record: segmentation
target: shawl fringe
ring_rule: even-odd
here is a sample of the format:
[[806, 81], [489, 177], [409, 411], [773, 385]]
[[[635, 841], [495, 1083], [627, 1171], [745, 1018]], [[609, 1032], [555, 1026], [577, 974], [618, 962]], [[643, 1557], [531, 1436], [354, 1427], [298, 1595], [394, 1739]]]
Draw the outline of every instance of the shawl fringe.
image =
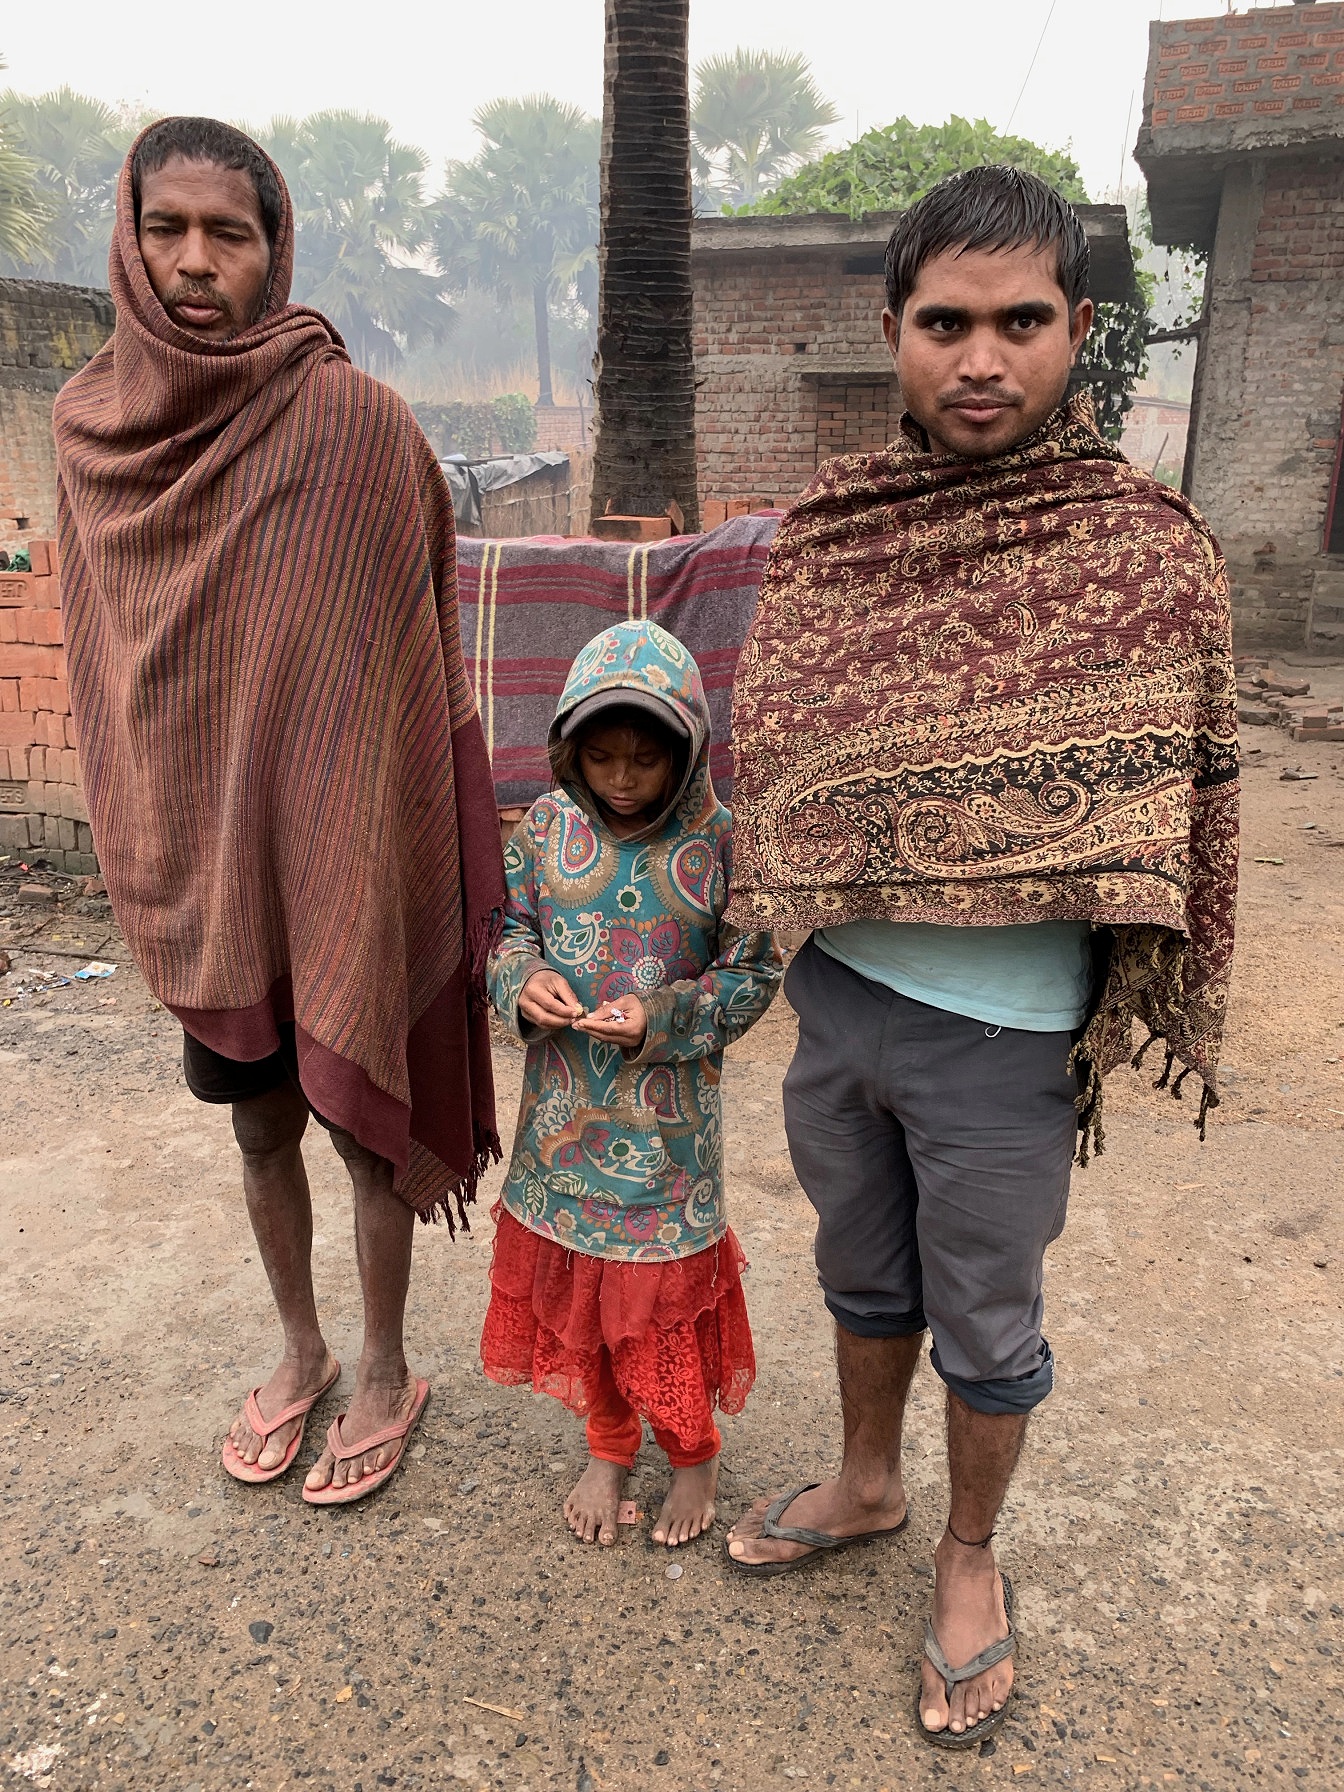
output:
[[455, 1240], [459, 1228], [470, 1236], [471, 1228], [467, 1208], [476, 1203], [480, 1179], [502, 1156], [502, 1147], [498, 1133], [493, 1131], [483, 1135], [478, 1134], [476, 1154], [466, 1176], [449, 1185], [427, 1208], [417, 1210], [417, 1216], [422, 1224], [446, 1224], [450, 1239]]

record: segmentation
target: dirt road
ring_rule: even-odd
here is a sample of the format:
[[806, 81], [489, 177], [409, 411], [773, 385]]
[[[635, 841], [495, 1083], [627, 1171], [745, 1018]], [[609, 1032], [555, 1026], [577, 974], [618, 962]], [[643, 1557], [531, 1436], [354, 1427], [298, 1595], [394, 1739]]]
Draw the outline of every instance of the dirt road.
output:
[[[368, 1508], [314, 1513], [298, 1500], [299, 1477], [247, 1491], [219, 1471], [218, 1442], [246, 1388], [264, 1379], [275, 1344], [268, 1295], [245, 1222], [226, 1114], [195, 1104], [179, 1077], [179, 1034], [122, 957], [111, 981], [19, 995], [86, 955], [118, 956], [102, 904], [69, 901], [54, 918], [16, 907], [17, 867], [0, 867], [0, 940], [14, 955], [0, 1014], [0, 1789], [373, 1792], [378, 1788], [683, 1788], [1166, 1787], [1344, 1787], [1344, 1335], [1340, 1281], [1344, 1262], [1344, 749], [1249, 738], [1241, 940], [1226, 1101], [1201, 1148], [1191, 1114], [1126, 1071], [1112, 1081], [1107, 1155], [1075, 1179], [1069, 1227], [1050, 1257], [1046, 1314], [1060, 1385], [1037, 1418], [1001, 1529], [1002, 1558], [1020, 1591], [1019, 1699], [995, 1746], [972, 1758], [934, 1754], [915, 1737], [910, 1714], [933, 1546], [946, 1509], [938, 1385], [926, 1364], [917, 1375], [908, 1463], [913, 1520], [906, 1537], [764, 1585], [731, 1574], [714, 1538], [668, 1558], [646, 1536], [662, 1480], [650, 1450], [636, 1486], [645, 1521], [607, 1554], [572, 1542], [558, 1504], [583, 1457], [580, 1428], [555, 1403], [486, 1384], [474, 1348], [487, 1293], [488, 1199], [470, 1239], [420, 1232], [409, 1320], [415, 1363], [435, 1390], [406, 1473]], [[839, 1451], [829, 1329], [810, 1268], [810, 1215], [784, 1151], [778, 1095], [792, 1024], [783, 1004], [730, 1055], [726, 1077], [731, 1213], [753, 1261], [748, 1284], [762, 1373], [746, 1414], [727, 1424], [721, 1512], [829, 1471]], [[358, 1349], [358, 1307], [343, 1172], [316, 1128], [306, 1147], [317, 1207], [316, 1274], [334, 1348], [349, 1365]], [[500, 1047], [501, 1115], [510, 1119], [521, 1059]], [[1314, 689], [1344, 695], [1344, 669], [1313, 667]], [[319, 1407], [305, 1463], [338, 1402]], [[1315, 780], [1281, 781], [1299, 763]]]

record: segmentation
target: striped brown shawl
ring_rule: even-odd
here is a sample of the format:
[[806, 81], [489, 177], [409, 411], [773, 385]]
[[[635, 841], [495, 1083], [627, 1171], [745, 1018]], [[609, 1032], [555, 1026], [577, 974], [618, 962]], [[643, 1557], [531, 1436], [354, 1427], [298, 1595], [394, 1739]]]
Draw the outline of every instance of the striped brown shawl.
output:
[[120, 184], [109, 276], [119, 318], [111, 342], [63, 389], [56, 408], [62, 583], [71, 695], [94, 838], [116, 915], [149, 986], [195, 1037], [234, 1060], [256, 1060], [277, 1048], [277, 1021], [294, 1020], [303, 1088], [316, 1111], [394, 1164], [400, 1195], [424, 1217], [461, 1208], [497, 1141], [482, 976], [492, 928], [502, 912], [503, 880], [490, 770], [459, 647], [453, 517], [445, 481], [421, 432], [396, 394], [351, 366], [339, 336], [318, 312], [287, 304], [294, 239], [287, 194], [266, 315], [227, 343], [205, 342], [173, 324], [155, 297], [136, 243], [128, 159]]
[[1077, 1054], [1088, 1075], [1083, 1151], [1099, 1131], [1100, 1078], [1127, 1055], [1134, 1018], [1165, 1043], [1168, 1061], [1201, 1076], [1211, 1105], [1231, 971], [1238, 843], [1237, 720], [1226, 581], [1218, 547], [1189, 503], [1134, 467], [1095, 433], [1088, 399], [1079, 397], [1008, 455], [975, 464], [930, 454], [913, 424], [886, 450], [826, 463], [777, 532], [737, 676], [733, 722], [736, 765], [734, 889], [728, 917], [740, 927], [812, 928], [865, 917], [977, 926], [1082, 918], [1101, 930], [1109, 961], [1098, 1006]]

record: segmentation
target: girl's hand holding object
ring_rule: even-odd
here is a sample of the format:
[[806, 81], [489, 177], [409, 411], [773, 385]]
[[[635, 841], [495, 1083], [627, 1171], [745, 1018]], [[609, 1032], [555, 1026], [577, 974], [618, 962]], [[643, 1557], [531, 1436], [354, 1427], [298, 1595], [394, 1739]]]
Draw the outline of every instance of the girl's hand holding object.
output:
[[524, 1019], [535, 1025], [551, 1029], [569, 1026], [582, 1017], [585, 1011], [569, 984], [560, 974], [547, 968], [536, 971], [526, 980], [518, 1000], [519, 1012]]
[[637, 1047], [643, 1040], [647, 1029], [647, 1018], [643, 1006], [636, 996], [623, 996], [617, 1003], [605, 1002], [585, 1017], [574, 1022], [576, 1030], [587, 1032], [597, 1038], [629, 1048]]

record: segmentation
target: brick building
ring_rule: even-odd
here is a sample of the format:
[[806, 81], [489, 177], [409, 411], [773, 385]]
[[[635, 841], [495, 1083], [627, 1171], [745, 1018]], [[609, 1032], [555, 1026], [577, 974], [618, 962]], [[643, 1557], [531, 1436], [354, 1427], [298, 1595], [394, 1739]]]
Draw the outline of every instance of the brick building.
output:
[[1344, 374], [1344, 4], [1306, 4], [1153, 24], [1137, 158], [1147, 178], [1155, 241], [1196, 246], [1210, 256], [1184, 485], [1219, 534], [1228, 556], [1237, 636], [1247, 644], [1327, 646], [1344, 642], [1344, 496], [1339, 475]]
[[0, 572], [0, 853], [34, 856], [67, 873], [91, 873], [98, 869], [81, 785], [67, 685], [55, 542], [35, 537], [27, 538], [34, 569], [31, 573]]
[[[871, 213], [856, 221], [836, 215], [697, 218], [693, 227], [694, 345], [697, 367], [697, 440], [701, 500], [741, 498], [789, 502], [799, 493], [821, 461], [834, 453], [882, 446], [892, 437], [899, 413], [899, 395], [880, 323], [884, 300], [883, 253], [898, 213]], [[1099, 300], [1121, 300], [1132, 288], [1132, 269], [1125, 213], [1120, 206], [1079, 206], [1092, 250], [1092, 295]]]
[[86, 363], [110, 335], [116, 318], [109, 293], [69, 285], [0, 279], [0, 547], [20, 546], [29, 535], [50, 536], [55, 532], [55, 460], [51, 432], [51, 415], [55, 394], [70, 375]]
[[111, 333], [116, 318], [109, 293], [45, 282], [0, 280], [0, 548], [28, 547], [34, 567], [30, 574], [0, 571], [0, 853], [27, 852], [66, 872], [93, 872], [97, 867], [81, 789], [66, 679], [54, 542], [56, 472], [51, 420], [54, 397], [67, 378], [92, 357]]
[[1149, 394], [1135, 393], [1131, 410], [1126, 415], [1120, 444], [1127, 457], [1135, 464], [1174, 480], [1183, 466], [1186, 449], [1190, 410], [1188, 403]]

